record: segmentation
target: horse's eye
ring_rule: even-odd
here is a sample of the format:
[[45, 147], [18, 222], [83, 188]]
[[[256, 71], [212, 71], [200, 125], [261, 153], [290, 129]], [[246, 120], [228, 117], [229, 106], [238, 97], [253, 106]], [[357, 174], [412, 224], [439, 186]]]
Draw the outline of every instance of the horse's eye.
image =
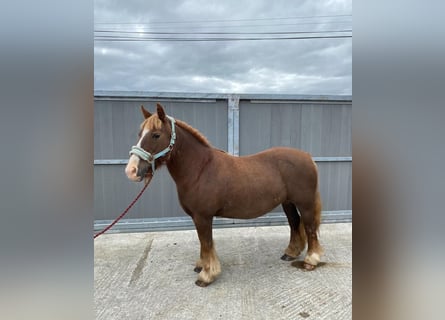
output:
[[160, 135], [159, 133], [153, 133], [152, 136], [152, 138], [157, 139], [161, 136]]

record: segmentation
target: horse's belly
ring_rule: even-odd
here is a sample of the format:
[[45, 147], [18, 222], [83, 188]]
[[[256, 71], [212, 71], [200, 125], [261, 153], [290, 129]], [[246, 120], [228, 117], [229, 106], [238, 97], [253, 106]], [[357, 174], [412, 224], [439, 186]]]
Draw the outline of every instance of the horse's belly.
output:
[[271, 211], [285, 201], [284, 196], [275, 196], [271, 195], [269, 196], [256, 199], [241, 199], [236, 202], [230, 202], [221, 212], [220, 216], [228, 218], [245, 219], [250, 219], [259, 217]]
[[269, 212], [282, 203], [286, 201], [287, 196], [286, 189], [278, 174], [274, 173], [270, 174], [264, 174], [264, 170], [258, 170], [258, 173], [254, 172], [248, 176], [240, 177], [236, 183], [231, 183], [224, 194], [224, 209], [222, 213], [223, 217], [245, 219], [256, 218]]
[[262, 211], [256, 210], [255, 211], [249, 210], [241, 210], [243, 209], [227, 211], [220, 215], [220, 216], [225, 218], [240, 219], [250, 219], [257, 218], [266, 214], [276, 207], [276, 206], [272, 208], [267, 210], [260, 210]]

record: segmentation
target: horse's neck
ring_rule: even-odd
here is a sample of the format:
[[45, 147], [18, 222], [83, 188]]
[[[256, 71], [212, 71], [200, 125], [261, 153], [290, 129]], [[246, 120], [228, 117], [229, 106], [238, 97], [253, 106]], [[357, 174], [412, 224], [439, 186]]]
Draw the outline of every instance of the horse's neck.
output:
[[181, 183], [185, 181], [195, 181], [201, 170], [211, 157], [211, 148], [202, 144], [188, 131], [178, 126], [177, 129], [177, 139], [172, 151], [171, 157], [167, 163], [167, 167], [172, 177], [176, 183]]

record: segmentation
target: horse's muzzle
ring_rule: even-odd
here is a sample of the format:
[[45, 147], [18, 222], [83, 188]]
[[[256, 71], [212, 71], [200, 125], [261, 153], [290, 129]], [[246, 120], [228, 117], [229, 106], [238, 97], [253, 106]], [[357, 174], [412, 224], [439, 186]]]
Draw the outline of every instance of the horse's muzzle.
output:
[[150, 164], [146, 161], [141, 160], [137, 161], [136, 162], [131, 158], [125, 169], [125, 172], [128, 178], [132, 181], [139, 182], [143, 180], [144, 178], [147, 179], [147, 178], [152, 176], [151, 168]]

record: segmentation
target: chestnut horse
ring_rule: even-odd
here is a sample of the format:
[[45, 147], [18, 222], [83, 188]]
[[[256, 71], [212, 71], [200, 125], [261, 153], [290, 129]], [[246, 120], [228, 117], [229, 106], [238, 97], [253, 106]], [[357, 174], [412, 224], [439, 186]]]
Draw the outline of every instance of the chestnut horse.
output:
[[200, 258], [196, 263], [195, 272], [199, 272], [196, 284], [200, 286], [206, 286], [214, 281], [221, 271], [220, 263], [216, 253], [212, 237], [212, 221], [215, 216], [230, 218], [246, 219], [255, 218], [265, 214], [281, 204], [290, 225], [290, 241], [281, 259], [290, 261], [296, 258], [305, 248], [307, 240], [308, 247], [303, 266], [309, 270], [313, 270], [320, 261], [323, 250], [318, 241], [317, 234], [320, 222], [321, 202], [318, 187], [317, 167], [309, 154], [300, 150], [280, 147], [269, 149], [253, 155], [238, 157], [230, 155], [223, 151], [213, 148], [206, 138], [195, 129], [184, 122], [168, 116], [161, 105], [157, 103], [157, 113], [151, 114], [141, 105], [142, 112], [145, 119], [141, 125], [137, 145], [132, 147], [128, 164], [125, 170], [127, 177], [133, 181], [151, 180], [155, 170], [165, 164], [176, 184], [180, 203], [185, 212], [193, 219], [201, 245]]

